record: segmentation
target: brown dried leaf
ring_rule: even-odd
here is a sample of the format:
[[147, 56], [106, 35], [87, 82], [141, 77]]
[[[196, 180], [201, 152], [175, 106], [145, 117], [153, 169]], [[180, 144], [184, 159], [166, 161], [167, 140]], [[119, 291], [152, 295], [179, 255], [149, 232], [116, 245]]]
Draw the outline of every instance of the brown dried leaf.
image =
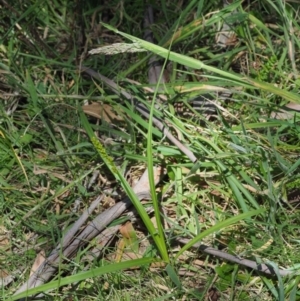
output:
[[5, 251], [10, 248], [10, 241], [9, 237], [10, 233], [5, 227], [6, 226], [0, 225], [0, 249], [1, 251]]
[[83, 111], [88, 115], [92, 116], [96, 118], [101, 119], [107, 122], [119, 121], [123, 121], [124, 120], [121, 115], [116, 113], [113, 107], [107, 104], [97, 103], [99, 102], [94, 102], [91, 104], [82, 106]]
[[10, 276], [7, 270], [4, 270], [0, 269], [0, 288], [4, 287], [11, 283], [14, 279], [14, 278], [11, 274]]
[[300, 112], [300, 104], [296, 103], [290, 103], [284, 106], [286, 107], [293, 110], [298, 111]]
[[133, 227], [131, 222], [127, 222], [126, 224], [121, 226], [120, 228], [120, 232], [123, 237], [123, 239], [125, 243], [125, 247], [129, 247], [134, 251], [137, 253], [139, 249], [139, 247], [137, 235]]
[[[142, 258], [142, 255], [141, 254], [137, 254], [133, 252], [125, 251], [127, 252], [124, 252], [122, 256], [122, 260], [120, 261], [125, 261], [138, 259]], [[140, 266], [132, 266], [134, 267], [130, 267], [129, 270], [133, 270], [140, 269]]]
[[294, 111], [299, 112], [300, 112], [300, 104], [294, 103], [289, 103], [284, 106], [286, 108], [288, 108], [288, 111], [283, 108], [282, 110], [281, 108], [279, 112], [272, 112], [271, 114], [271, 118], [278, 119], [292, 119], [294, 116]]
[[31, 269], [30, 276], [34, 274], [42, 263], [45, 261], [45, 251], [43, 250], [41, 250], [36, 257], [36, 258]]
[[[148, 172], [145, 171], [138, 183], [134, 188], [134, 192], [137, 194], [147, 191], [150, 191], [150, 187], [148, 175]], [[166, 169], [161, 166], [158, 166], [153, 169], [155, 183], [158, 183], [160, 179], [164, 178], [163, 177], [166, 173]]]

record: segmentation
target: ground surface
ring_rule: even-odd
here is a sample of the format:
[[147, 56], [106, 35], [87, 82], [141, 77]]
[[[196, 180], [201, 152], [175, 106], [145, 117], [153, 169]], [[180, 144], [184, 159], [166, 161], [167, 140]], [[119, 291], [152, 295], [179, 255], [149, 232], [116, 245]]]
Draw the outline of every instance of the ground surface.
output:
[[[105, 237], [89, 239], [80, 237], [82, 244], [68, 256], [59, 252], [57, 267], [47, 282], [49, 286], [42, 289], [44, 300], [300, 300], [298, 271], [299, 263], [299, 159], [300, 148], [299, 104], [299, 6], [296, 2], [268, 1], [233, 3], [224, 6], [223, 1], [153, 2], [154, 23], [151, 27], [156, 44], [162, 48], [137, 43], [145, 52], [121, 51], [116, 43], [133, 43], [134, 37], [144, 39], [144, 19], [146, 7], [143, 1], [106, 1], [100, 4], [95, 1], [42, 1], [13, 4], [0, 0], [1, 11], [0, 68], [0, 197], [0, 258], [3, 300], [8, 300], [29, 279], [32, 267], [37, 269], [54, 248], [64, 240], [72, 226], [99, 195], [103, 197], [88, 218], [77, 230], [72, 239], [84, 231], [84, 227], [101, 213], [100, 220], [107, 216], [107, 212], [128, 195], [137, 210], [134, 218], [126, 213], [112, 219]], [[149, 85], [148, 64], [151, 53], [158, 55], [168, 74], [164, 87], [156, 87], [161, 95], [152, 111], [154, 119], [159, 118], [169, 129], [171, 135], [184, 144], [184, 149], [177, 146], [138, 111], [135, 104], [100, 80], [78, 70], [82, 64], [111, 79], [150, 110], [156, 85]], [[185, 237], [235, 256], [269, 264], [274, 269], [271, 276], [217, 257], [204, 254], [179, 240]], [[128, 187], [135, 187], [146, 168], [164, 168], [165, 176], [152, 187], [148, 176], [145, 185], [151, 194], [138, 203]], [[101, 46], [111, 46], [115, 54], [88, 54]], [[296, 269], [290, 276], [280, 276], [279, 269]], [[196, 165], [186, 151], [198, 159]], [[188, 250], [178, 254], [185, 245]]]

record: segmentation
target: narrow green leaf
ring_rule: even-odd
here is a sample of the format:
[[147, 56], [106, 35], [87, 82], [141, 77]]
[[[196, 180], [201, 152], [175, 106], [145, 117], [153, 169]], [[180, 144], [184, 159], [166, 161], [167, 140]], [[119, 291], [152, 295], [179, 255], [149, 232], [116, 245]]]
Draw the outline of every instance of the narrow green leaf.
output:
[[223, 228], [225, 228], [240, 221], [244, 219], [246, 219], [252, 216], [260, 214], [266, 210], [262, 209], [258, 209], [260, 210], [249, 211], [230, 218], [224, 221], [220, 222], [219, 223], [204, 231], [200, 234], [195, 237], [188, 243], [177, 253], [176, 258], [177, 259], [183, 252], [187, 250], [191, 247], [196, 243], [200, 241], [207, 236], [214, 233], [214, 232], [219, 231]]
[[231, 82], [233, 82], [238, 85], [238, 84], [242, 84], [246, 88], [252, 88], [261, 89], [275, 94], [280, 96], [289, 101], [293, 102], [300, 103], [300, 97], [298, 94], [287, 91], [283, 89], [278, 88], [271, 84], [259, 81], [246, 76], [224, 71], [215, 67], [209, 66], [198, 60], [187, 56], [170, 51], [162, 47], [137, 38], [133, 36], [120, 31], [107, 24], [100, 23], [105, 27], [111, 30], [136, 43], [140, 43], [140, 46], [164, 58], [181, 64], [191, 68], [198, 69], [203, 69], [220, 75], [226, 78]]
[[166, 268], [166, 270], [169, 276], [172, 281], [177, 287], [179, 289], [183, 288], [182, 287], [181, 281], [180, 280], [176, 272], [173, 267], [169, 263]]
[[148, 230], [154, 241], [161, 255], [164, 259], [168, 261], [168, 257], [162, 236], [162, 234], [158, 233], [153, 224], [145, 209], [132, 189], [124, 177], [118, 169], [114, 163], [113, 158], [108, 155], [104, 147], [94, 134], [92, 130], [91, 126], [88, 121], [87, 118], [81, 108], [79, 108], [79, 112], [82, 123], [92, 142], [98, 153], [104, 162], [116, 179], [120, 184], [124, 190], [127, 196], [129, 197]]
[[114, 264], [109, 264], [109, 265], [83, 272], [71, 276], [58, 279], [59, 280], [52, 281], [46, 284], [28, 290], [19, 294], [15, 295], [11, 298], [11, 301], [30, 296], [35, 295], [42, 292], [47, 292], [54, 289], [57, 289], [62, 286], [80, 281], [91, 278], [114, 272], [119, 271], [130, 268], [136, 266], [141, 266], [150, 264], [154, 262], [158, 262], [159, 260], [152, 258], [144, 258], [140, 259], [131, 260]]

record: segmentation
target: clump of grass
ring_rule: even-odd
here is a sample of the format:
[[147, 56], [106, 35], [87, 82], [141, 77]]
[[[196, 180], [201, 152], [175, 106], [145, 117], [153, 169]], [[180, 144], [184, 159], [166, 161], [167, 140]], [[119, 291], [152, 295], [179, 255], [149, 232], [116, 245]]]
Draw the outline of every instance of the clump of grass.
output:
[[[169, 174], [156, 191], [152, 183], [153, 205], [157, 222], [162, 209], [167, 226], [158, 222], [158, 233], [141, 203], [135, 200], [138, 211], [147, 229], [138, 223], [134, 226], [140, 237], [140, 244], [151, 236], [155, 244], [147, 246], [142, 259], [120, 264], [109, 261], [109, 257], [118, 247], [114, 245], [94, 263], [87, 273], [81, 259], [88, 251], [83, 249], [70, 261], [61, 265], [59, 277], [45, 286], [43, 292], [51, 288], [50, 299], [55, 295], [59, 300], [69, 296], [82, 299], [87, 293], [91, 298], [112, 299], [172, 298], [207, 299], [213, 294], [224, 300], [254, 299], [275, 300], [298, 300], [299, 276], [271, 278], [231, 263], [225, 263], [210, 256], [205, 257], [188, 248], [196, 241], [242, 256], [271, 264], [276, 272], [279, 267], [298, 267], [299, 237], [297, 202], [290, 203], [291, 195], [297, 195], [299, 176], [299, 113], [289, 120], [274, 120], [269, 113], [288, 101], [299, 102], [296, 55], [299, 43], [295, 5], [264, 0], [246, 7], [238, 3], [224, 7], [210, 1], [192, 1], [186, 6], [177, 7], [164, 1], [155, 4], [157, 23], [153, 29], [159, 45], [151, 45], [141, 40], [144, 4], [140, 2], [131, 3], [116, 1], [96, 8], [93, 3], [62, 4], [55, 1], [51, 5], [40, 2], [31, 5], [1, 3], [2, 20], [10, 20], [2, 26], [0, 87], [2, 96], [0, 134], [1, 233], [0, 246], [1, 261], [5, 274], [16, 275], [13, 281], [2, 289], [3, 297], [11, 296], [28, 277], [34, 259], [41, 249], [48, 253], [59, 243], [67, 228], [74, 222], [93, 197], [109, 188], [113, 192], [119, 191], [121, 181], [125, 193], [130, 195], [131, 190], [124, 178], [131, 166], [149, 167], [163, 162]], [[111, 56], [87, 56], [87, 51], [100, 45], [129, 40], [138, 43], [141, 47], [171, 62], [171, 82], [165, 86], [169, 100], [158, 110], [149, 104], [140, 86], [122, 80], [127, 76], [146, 85], [148, 55], [144, 53], [122, 54]], [[198, 163], [192, 162], [136, 112], [129, 101], [119, 99], [110, 89], [79, 74], [75, 66], [83, 62], [111, 78], [116, 78], [119, 84], [148, 105], [153, 117], [163, 118], [171, 130], [198, 157]], [[229, 99], [218, 104], [218, 113], [213, 120], [196, 111], [191, 119], [175, 115], [174, 103], [180, 98], [210, 93], [220, 87], [232, 89], [233, 93]], [[101, 119], [86, 118], [78, 113], [85, 101], [100, 101], [124, 111], [125, 120], [117, 125]], [[225, 49], [216, 45], [215, 35], [225, 20], [237, 39]], [[89, 188], [85, 184], [96, 169], [102, 175], [97, 186]], [[193, 242], [180, 249], [171, 244], [176, 237], [189, 237]], [[165, 268], [150, 266], [151, 260], [160, 257], [168, 264]], [[121, 264], [128, 268], [135, 264], [140, 269], [120, 273]], [[266, 17], [273, 14], [277, 24], [268, 23]], [[80, 206], [74, 211], [74, 201], [78, 198]], [[199, 283], [191, 282], [196, 276], [200, 278]]]

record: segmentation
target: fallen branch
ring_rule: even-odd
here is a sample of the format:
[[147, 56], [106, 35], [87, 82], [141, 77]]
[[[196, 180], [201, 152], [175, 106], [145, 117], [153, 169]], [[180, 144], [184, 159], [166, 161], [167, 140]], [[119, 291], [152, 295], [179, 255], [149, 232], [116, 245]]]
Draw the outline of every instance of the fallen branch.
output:
[[[30, 289], [41, 285], [47, 282], [54, 274], [57, 270], [59, 266], [65, 258], [70, 259], [76, 255], [77, 249], [85, 245], [105, 229], [108, 225], [122, 214], [126, 210], [132, 206], [131, 200], [126, 197], [114, 206], [103, 212], [95, 218], [79, 233], [79, 229], [91, 214], [103, 197], [98, 197], [82, 215], [65, 236], [62, 241], [51, 253], [32, 276], [18, 290], [15, 295]], [[148, 170], [146, 169], [139, 181], [133, 189], [140, 201], [141, 200], [150, 198], [150, 191], [148, 179]], [[155, 184], [157, 184], [165, 174], [165, 170], [159, 166], [154, 169], [154, 176]]]
[[[86, 73], [92, 77], [103, 82], [110, 88], [119, 96], [123, 95], [127, 99], [133, 102], [136, 109], [139, 113], [147, 119], [149, 119], [150, 113], [149, 109], [142, 103], [140, 102], [129, 93], [122, 88], [121, 88], [113, 81], [101, 74], [97, 72], [90, 68], [82, 66], [83, 67], [79, 67], [79, 71]], [[166, 127], [161, 120], [154, 116], [153, 117], [153, 123], [170, 141], [174, 145], [181, 151], [194, 163], [198, 160], [196, 157], [191, 150], [190, 150], [177, 139], [173, 136], [171, 132]]]
[[[272, 266], [264, 263], [259, 264], [255, 261], [241, 258], [227, 253], [213, 248], [200, 243], [196, 243], [191, 247], [195, 248], [201, 252], [206, 254], [215, 256], [215, 257], [236, 263], [243, 266], [248, 267], [259, 272], [269, 275], [275, 276], [276, 272]], [[278, 272], [280, 276], [287, 276], [293, 274], [295, 274], [295, 271], [278, 269]], [[186, 245], [189, 241], [189, 239], [180, 238], [175, 240], [181, 244]]]

